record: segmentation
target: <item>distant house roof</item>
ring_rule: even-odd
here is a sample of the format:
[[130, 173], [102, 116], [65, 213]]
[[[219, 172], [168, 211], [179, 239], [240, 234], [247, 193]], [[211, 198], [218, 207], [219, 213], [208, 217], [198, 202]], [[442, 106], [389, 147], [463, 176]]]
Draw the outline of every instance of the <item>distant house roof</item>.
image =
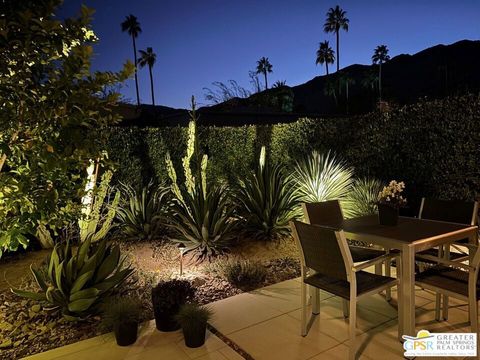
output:
[[[269, 109], [238, 107], [232, 111], [220, 111], [214, 108], [204, 107], [197, 110], [198, 120], [201, 125], [232, 126], [241, 126], [255, 124], [264, 124], [287, 123], [296, 121], [300, 118], [310, 117], [311, 118], [319, 118], [324, 116], [316, 114], [276, 112]], [[183, 126], [187, 125], [190, 119], [188, 110], [184, 109], [176, 109], [162, 106], [121, 104], [117, 109], [123, 118], [119, 126], [155, 127], [175, 126], [179, 125]]]

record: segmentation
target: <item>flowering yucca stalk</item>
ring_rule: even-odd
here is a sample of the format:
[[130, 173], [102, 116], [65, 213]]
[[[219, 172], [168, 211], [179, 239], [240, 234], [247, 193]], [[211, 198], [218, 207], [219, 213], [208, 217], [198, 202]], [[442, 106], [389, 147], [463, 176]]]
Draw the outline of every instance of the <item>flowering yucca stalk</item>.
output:
[[398, 182], [395, 180], [391, 180], [388, 186], [383, 187], [383, 190], [379, 192], [377, 201], [379, 205], [380, 204], [388, 205], [395, 208], [399, 208], [406, 205], [407, 201], [401, 194], [405, 188], [404, 182]]

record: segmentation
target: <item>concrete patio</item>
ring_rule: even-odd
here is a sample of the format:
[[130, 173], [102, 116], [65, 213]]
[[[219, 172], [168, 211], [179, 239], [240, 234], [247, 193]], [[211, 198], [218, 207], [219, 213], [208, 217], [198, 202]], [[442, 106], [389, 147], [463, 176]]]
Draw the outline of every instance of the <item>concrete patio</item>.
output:
[[[320, 316], [316, 318], [307, 337], [300, 337], [300, 279], [293, 279], [257, 290], [232, 297], [210, 304], [216, 313], [212, 325], [220, 332], [257, 360], [332, 359], [346, 359], [348, 352], [348, 320], [344, 319], [340, 299], [322, 291]], [[132, 346], [124, 348], [117, 346], [111, 333], [30, 357], [29, 360], [65, 359], [128, 359], [209, 360], [230, 360], [243, 359], [240, 355], [213, 334], [209, 333], [205, 346], [197, 349], [189, 349], [184, 346], [181, 332], [163, 333], [156, 331], [153, 320], [143, 326], [137, 343]], [[392, 290], [392, 303], [387, 303], [381, 294], [365, 298], [359, 301], [357, 332], [361, 341], [358, 359], [403, 359], [403, 349], [397, 338], [397, 328], [396, 291]], [[435, 332], [469, 332], [467, 306], [451, 299], [451, 306], [448, 321], [438, 322], [434, 320], [434, 294], [418, 288], [416, 294], [417, 318], [417, 330], [426, 329]]]

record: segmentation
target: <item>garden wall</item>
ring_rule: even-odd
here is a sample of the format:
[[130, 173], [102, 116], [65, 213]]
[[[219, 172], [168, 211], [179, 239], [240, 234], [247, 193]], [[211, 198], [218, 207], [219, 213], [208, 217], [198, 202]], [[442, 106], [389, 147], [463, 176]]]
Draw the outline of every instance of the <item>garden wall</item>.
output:
[[[313, 149], [325, 151], [329, 149], [342, 156], [354, 167], [358, 176], [372, 176], [386, 181], [392, 179], [404, 180], [407, 185], [407, 192], [413, 207], [423, 195], [448, 199], [480, 197], [480, 98], [477, 94], [432, 101], [421, 101], [416, 104], [392, 110], [387, 113], [374, 113], [346, 118], [324, 119], [301, 119], [295, 123], [270, 125], [253, 125], [238, 127], [199, 127], [199, 137], [202, 151], [209, 154], [209, 179], [232, 181], [253, 168], [260, 146], [266, 145], [272, 159], [293, 165], [296, 159], [305, 156]], [[167, 179], [164, 158], [168, 149], [178, 168], [185, 151], [186, 129], [178, 127], [142, 128], [116, 128], [111, 128], [107, 149], [112, 160], [119, 164], [116, 176], [118, 180], [135, 184], [147, 183], [152, 177], [159, 182]]]

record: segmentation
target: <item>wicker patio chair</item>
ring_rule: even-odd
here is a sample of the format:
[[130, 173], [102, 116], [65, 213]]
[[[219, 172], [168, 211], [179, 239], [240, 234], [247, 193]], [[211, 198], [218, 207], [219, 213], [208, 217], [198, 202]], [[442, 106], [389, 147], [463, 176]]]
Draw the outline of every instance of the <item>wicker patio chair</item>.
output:
[[[303, 223], [298, 221], [290, 222], [294, 238], [301, 255], [301, 335], [306, 336], [308, 332], [307, 317], [307, 286], [309, 286], [313, 295], [312, 308], [312, 315], [318, 315], [320, 311], [320, 289], [349, 301], [349, 334], [350, 342], [349, 359], [354, 359], [357, 351], [356, 334], [356, 314], [357, 300], [361, 297], [380, 292], [399, 283], [395, 278], [370, 273], [363, 270], [372, 265], [384, 262], [399, 254], [386, 254], [358, 265], [354, 264], [345, 236], [342, 230]], [[311, 315], [308, 325], [315, 319]], [[402, 332], [400, 324], [399, 325], [399, 338]]]
[[[305, 221], [310, 224], [341, 228], [344, 218], [341, 206], [339, 200], [332, 200], [328, 201], [311, 203], [303, 203], [302, 206]], [[370, 260], [386, 254], [386, 252], [378, 249], [349, 245], [349, 247], [352, 257], [354, 263], [362, 262]], [[375, 274], [382, 275], [382, 264], [380, 263], [375, 266]], [[385, 275], [390, 277], [390, 263], [385, 263]], [[386, 296], [388, 302], [391, 298], [389, 289], [387, 289]], [[343, 305], [345, 309], [349, 308], [345, 305]], [[349, 314], [345, 313], [345, 317]]]
[[[472, 225], [478, 224], [478, 207], [479, 205], [477, 201], [462, 201], [442, 200], [426, 198], [422, 198], [421, 204], [418, 218], [423, 219], [451, 222]], [[456, 242], [453, 246], [458, 252], [451, 252], [450, 247], [446, 247], [441, 246], [436, 249], [428, 249], [417, 254], [416, 259], [418, 262], [436, 265], [436, 257], [443, 257], [451, 260], [462, 261], [468, 259], [468, 254], [461, 249], [469, 246], [466, 239]], [[441, 296], [437, 292], [436, 297], [435, 317], [438, 322], [440, 320]], [[442, 314], [444, 319], [448, 319], [448, 296], [443, 296]]]
[[432, 290], [445, 296], [450, 296], [467, 302], [469, 306], [469, 319], [472, 333], [478, 333], [478, 301], [480, 294], [480, 289], [478, 281], [478, 277], [480, 257], [480, 252], [477, 245], [477, 250], [472, 261], [468, 265], [458, 261], [454, 261], [439, 257], [436, 260], [439, 264], [420, 273], [416, 274], [416, 284], [421, 287]]

